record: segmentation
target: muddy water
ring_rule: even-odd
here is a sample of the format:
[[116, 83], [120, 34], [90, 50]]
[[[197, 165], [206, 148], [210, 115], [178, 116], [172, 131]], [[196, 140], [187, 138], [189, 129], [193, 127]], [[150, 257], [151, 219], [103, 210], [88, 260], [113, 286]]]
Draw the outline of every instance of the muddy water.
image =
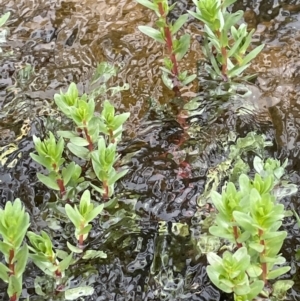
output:
[[[120, 67], [115, 84], [129, 83], [131, 89], [123, 92], [112, 100], [120, 111], [131, 111], [131, 116], [126, 128], [126, 138], [121, 150], [123, 155], [140, 150], [130, 161], [130, 172], [117, 190], [126, 192], [124, 203], [136, 202], [135, 206], [139, 219], [128, 216], [118, 224], [97, 229], [92, 235], [91, 246], [104, 249], [108, 254], [108, 261], [92, 261], [96, 269], [82, 265], [74, 271], [73, 286], [89, 282], [96, 288], [95, 294], [89, 300], [230, 300], [230, 296], [223, 295], [211, 285], [205, 273], [205, 256], [197, 256], [197, 251], [188, 237], [176, 235], [170, 230], [174, 222], [180, 220], [189, 224], [196, 209], [196, 199], [203, 191], [209, 169], [222, 160], [222, 153], [218, 147], [225, 132], [234, 131], [242, 137], [251, 130], [266, 134], [275, 146], [269, 149], [270, 156], [290, 159], [289, 169], [294, 183], [299, 184], [299, 154], [300, 146], [299, 131], [300, 115], [299, 111], [300, 31], [300, 1], [237, 1], [232, 10], [241, 9], [245, 10], [245, 20], [251, 28], [255, 28], [254, 44], [265, 43], [266, 47], [249, 71], [259, 73], [256, 82], [249, 87], [253, 93], [245, 102], [252, 104], [253, 111], [249, 114], [239, 115], [233, 106], [215, 118], [213, 124], [209, 123], [210, 117], [220, 106], [207, 98], [202, 84], [194, 83], [182, 92], [188, 95], [198, 92], [204, 96], [202, 104], [205, 113], [197, 117], [197, 123], [201, 129], [190, 142], [197, 140], [201, 148], [196, 168], [190, 171], [179, 165], [177, 160], [162, 155], [173, 149], [184, 131], [172, 116], [153, 109], [159, 103], [165, 105], [174, 97], [164, 86], [161, 80], [159, 68], [163, 57], [163, 48], [139, 32], [136, 25], [152, 25], [156, 19], [156, 15], [131, 0], [51, 1], [11, 1], [1, 0], [0, 12], [11, 11], [12, 15], [9, 22], [10, 34], [4, 47], [6, 51], [13, 50], [13, 56], [0, 59], [0, 194], [2, 204], [17, 197], [21, 197], [31, 215], [33, 230], [39, 230], [46, 227], [45, 204], [54, 198], [36, 179], [36, 172], [42, 169], [30, 160], [29, 154], [33, 149], [31, 137], [57, 128], [58, 121], [53, 108], [53, 95], [75, 81], [82, 92], [89, 92], [91, 75], [99, 61], [108, 61]], [[292, 218], [286, 221], [285, 226], [289, 233], [283, 252], [293, 269], [285, 278], [293, 278], [296, 284], [289, 294], [289, 300], [299, 300], [300, 294], [299, 265], [295, 258], [295, 249], [299, 248], [299, 233]], [[184, 29], [192, 35], [191, 51], [181, 63], [181, 67], [197, 73], [197, 63], [201, 58], [201, 26], [191, 19]], [[33, 266], [29, 266], [23, 296], [29, 295], [31, 300], [45, 300], [34, 294], [33, 280], [39, 273]], [[175, 19], [187, 9], [193, 9], [192, 1], [180, 0], [169, 18]], [[63, 235], [58, 231], [52, 235], [56, 245], [63, 247], [73, 233], [67, 228]], [[294, 208], [300, 212], [296, 196], [285, 201], [287, 208]], [[22, 73], [26, 64], [34, 65], [34, 71]], [[7, 300], [4, 290], [5, 285], [1, 284], [0, 300]], [[160, 258], [161, 253], [168, 257], [168, 262], [163, 265]], [[168, 282], [167, 275], [172, 281]]]

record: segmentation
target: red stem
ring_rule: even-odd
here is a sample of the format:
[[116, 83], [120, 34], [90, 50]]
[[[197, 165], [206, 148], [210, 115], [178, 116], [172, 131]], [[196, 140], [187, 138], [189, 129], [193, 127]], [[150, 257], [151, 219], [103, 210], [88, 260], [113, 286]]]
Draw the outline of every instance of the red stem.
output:
[[[178, 64], [176, 57], [173, 51], [173, 44], [172, 35], [169, 26], [165, 25], [164, 28], [165, 39], [169, 55], [173, 65], [171, 72], [172, 72], [173, 78], [172, 77], [174, 87], [173, 88], [173, 92], [174, 90], [176, 96], [179, 97], [180, 95], [179, 86], [178, 75], [179, 77]], [[158, 3], [159, 12], [161, 16], [161, 17], [165, 19], [165, 24], [167, 24], [167, 22], [165, 12], [163, 8], [162, 1]]]
[[[262, 281], [263, 279], [265, 286], [267, 283], [267, 263], [265, 262], [261, 262], [262, 274]], [[260, 254], [260, 260], [263, 261], [264, 259], [266, 248], [265, 244], [265, 240], [264, 239], [260, 239], [260, 244], [264, 247], [263, 250]], [[264, 232], [260, 228], [258, 234], [260, 238], [261, 238]]]
[[[15, 275], [15, 264], [13, 262], [14, 257], [15, 253], [14, 249], [10, 249], [9, 254], [9, 264], [8, 262], [9, 268], [12, 271], [8, 274], [11, 276], [11, 275]], [[16, 292], [10, 297], [10, 301], [17, 301], [17, 294]]]
[[84, 236], [82, 233], [79, 237], [79, 248], [83, 249], [83, 240]]
[[62, 179], [57, 179], [56, 181], [59, 187], [61, 196], [65, 196], [64, 195], [66, 192], [64, 183]]
[[103, 199], [107, 200], [109, 197], [108, 198], [109, 193], [109, 189], [108, 185], [106, 181], [103, 182], [103, 187], [105, 191], [104, 190]]
[[10, 275], [14, 275], [15, 273], [15, 266], [13, 262], [14, 256], [14, 249], [11, 249], [9, 252], [9, 269], [11, 270]]
[[88, 143], [88, 148], [90, 152], [92, 152], [94, 148], [93, 145], [93, 141], [92, 143], [91, 137], [88, 133], [87, 127], [84, 127], [84, 132], [87, 140], [89, 144]]
[[222, 47], [221, 51], [222, 53], [223, 60], [222, 69], [222, 74], [224, 81], [227, 81], [228, 80], [227, 71], [227, 51], [226, 47]]
[[233, 230], [236, 243], [237, 247], [240, 248], [242, 247], [242, 244], [237, 241], [239, 237], [238, 230], [238, 226], [233, 226]]
[[10, 297], [10, 301], [17, 301], [17, 294], [15, 293]]

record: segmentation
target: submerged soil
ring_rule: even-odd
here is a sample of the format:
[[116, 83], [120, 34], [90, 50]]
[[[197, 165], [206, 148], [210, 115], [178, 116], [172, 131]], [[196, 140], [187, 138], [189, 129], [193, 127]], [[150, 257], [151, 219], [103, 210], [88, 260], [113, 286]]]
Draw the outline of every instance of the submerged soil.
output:
[[[0, 199], [2, 207], [9, 199], [21, 198], [31, 216], [31, 230], [36, 231], [45, 229], [56, 215], [45, 206], [56, 198], [37, 180], [36, 173], [44, 170], [28, 156], [33, 150], [32, 135], [42, 136], [48, 131], [57, 129], [60, 122], [53, 104], [53, 96], [72, 82], [77, 83], [81, 92], [89, 92], [90, 80], [98, 62], [107, 61], [120, 67], [113, 84], [129, 83], [130, 89], [113, 98], [113, 103], [120, 112], [129, 110], [131, 114], [120, 151], [131, 170], [117, 187], [117, 193], [123, 193], [120, 202], [121, 218], [112, 217], [112, 221], [102, 221], [101, 227], [96, 225], [89, 242], [89, 247], [107, 252], [107, 258], [76, 266], [73, 270], [72, 286], [91, 284], [96, 292], [86, 300], [201, 300], [206, 301], [231, 300], [231, 296], [222, 293], [211, 285], [205, 271], [206, 262], [205, 253], [206, 244], [199, 250], [191, 236], [180, 233], [176, 230], [179, 221], [186, 224], [193, 233], [199, 231], [198, 224], [205, 214], [194, 217], [197, 207], [197, 200], [202, 193], [210, 173], [223, 159], [229, 133], [234, 132], [237, 137], [244, 137], [250, 130], [265, 135], [274, 145], [268, 148], [269, 156], [281, 159], [289, 158], [288, 170], [292, 182], [299, 185], [300, 151], [299, 125], [300, 121], [299, 101], [300, 53], [300, 1], [237, 1], [232, 10], [245, 10], [245, 20], [250, 28], [256, 28], [253, 45], [264, 43], [265, 48], [247, 72], [259, 74], [250, 88], [252, 95], [220, 110], [220, 102], [208, 96], [216, 89], [216, 84], [207, 83], [201, 72], [201, 26], [191, 18], [184, 30], [192, 35], [190, 51], [180, 64], [180, 68], [199, 74], [198, 80], [183, 91], [183, 96], [197, 95], [201, 97], [199, 113], [189, 120], [194, 131], [180, 148], [176, 148], [185, 131], [176, 120], [176, 100], [162, 82], [160, 68], [164, 52], [163, 47], [138, 31], [137, 25], [153, 25], [156, 19], [155, 14], [131, 0], [84, 0], [80, 1], [40, 0], [1, 0], [0, 14], [9, 10], [12, 14], [8, 24], [10, 31], [3, 51], [13, 51], [13, 55], [0, 58]], [[289, 233], [282, 251], [292, 269], [283, 279], [293, 279], [295, 284], [288, 294], [288, 300], [300, 300], [299, 262], [295, 257], [295, 252], [300, 246], [299, 230], [293, 218], [286, 218], [283, 228]], [[42, 273], [30, 264], [26, 272], [23, 297], [30, 296], [30, 300], [55, 300], [55, 296], [37, 297], [34, 288], [34, 279]], [[50, 229], [56, 247], [65, 248], [67, 240], [72, 241], [73, 228], [67, 227], [63, 229]], [[192, 1], [179, 0], [170, 17], [172, 21], [193, 7]], [[285, 200], [286, 208], [300, 212], [298, 194]], [[176, 158], [186, 154], [187, 149], [195, 151], [185, 157], [191, 168], [181, 165]], [[0, 282], [0, 300], [8, 300], [5, 284]], [[172, 102], [165, 110], [159, 107]], [[34, 66], [31, 72], [27, 64]], [[133, 204], [135, 211], [128, 209]], [[248, 160], [254, 159], [250, 153]]]

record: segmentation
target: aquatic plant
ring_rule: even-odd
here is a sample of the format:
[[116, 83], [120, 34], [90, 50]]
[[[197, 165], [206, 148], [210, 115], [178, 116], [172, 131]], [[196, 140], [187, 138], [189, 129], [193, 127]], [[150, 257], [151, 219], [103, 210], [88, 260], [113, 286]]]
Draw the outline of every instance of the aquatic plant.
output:
[[0, 210], [0, 234], [2, 238], [0, 242], [0, 251], [4, 256], [6, 264], [0, 263], [0, 278], [6, 283], [8, 283], [8, 287], [7, 291], [10, 301], [17, 301], [21, 295], [23, 274], [25, 270], [28, 258], [28, 247], [24, 240], [27, 230], [30, 225], [30, 221], [29, 214], [25, 210], [21, 203], [20, 199], [16, 199], [13, 203], [9, 201], [5, 204], [5, 208]]
[[[188, 10], [188, 13], [200, 21], [204, 23], [204, 41], [203, 54], [210, 63], [206, 65], [205, 69], [214, 79], [221, 78], [225, 81], [227, 81], [234, 77], [241, 76], [244, 70], [249, 67], [251, 62], [262, 50], [265, 45], [260, 45], [249, 52], [249, 47], [251, 42], [254, 29], [248, 33], [247, 29], [247, 25], [243, 23], [238, 25], [244, 14], [244, 12], [240, 10], [234, 13], [228, 12], [228, 7], [237, 1], [235, 0], [193, 0], [196, 7], [196, 12]], [[182, 14], [174, 24], [169, 24], [167, 20], [168, 13], [173, 9], [176, 3], [169, 7], [167, 0], [153, 0], [153, 2], [146, 0], [136, 0], [137, 2], [154, 11], [159, 18], [156, 23], [157, 29], [147, 26], [139, 26], [140, 31], [157, 41], [166, 45], [169, 57], [164, 59], [163, 77], [164, 83], [178, 93], [178, 86], [190, 83], [197, 75], [193, 75], [187, 76], [187, 72], [178, 72], [178, 61], [187, 53], [190, 43], [190, 36], [184, 33], [178, 40], [174, 36], [178, 31], [188, 20], [188, 14]], [[167, 74], [171, 80], [167, 81]]]
[[167, 57], [164, 58], [164, 67], [160, 67], [163, 72], [162, 79], [167, 87], [175, 92], [176, 96], [180, 96], [179, 88], [192, 82], [196, 77], [196, 75], [188, 75], [187, 71], [180, 72], [179, 69], [178, 62], [184, 57], [188, 50], [190, 45], [190, 35], [184, 33], [179, 39], [175, 38], [177, 33], [186, 22], [188, 18], [188, 14], [184, 14], [179, 17], [174, 24], [169, 23], [167, 19], [168, 13], [176, 6], [176, 2], [170, 7], [167, 0], [153, 0], [153, 2], [146, 0], [136, 0], [137, 2], [157, 13], [158, 19], [155, 23], [158, 29], [153, 28], [149, 26], [138, 26], [140, 31], [153, 39], [165, 45], [167, 52]]
[[[127, 169], [119, 171], [114, 167], [119, 158], [117, 151], [117, 144], [121, 139], [124, 122], [128, 119], [130, 113], [125, 113], [116, 115], [114, 107], [106, 99], [103, 104], [103, 109], [99, 117], [95, 112], [95, 101], [93, 97], [89, 97], [85, 94], [79, 97], [76, 85], [72, 83], [66, 93], [55, 94], [55, 102], [64, 115], [72, 120], [75, 125], [74, 131], [60, 130], [56, 131], [60, 138], [57, 143], [53, 133], [49, 132], [49, 138], [42, 140], [34, 136], [33, 138], [36, 150], [38, 154], [30, 154], [34, 160], [48, 169], [48, 176], [38, 173], [37, 175], [40, 181], [50, 188], [60, 192], [60, 197], [65, 200], [73, 199], [78, 193], [90, 185], [102, 194], [103, 200], [107, 200], [113, 195], [115, 183], [129, 171]], [[85, 180], [82, 167], [73, 162], [67, 163], [63, 156], [67, 150], [84, 162], [84, 169], [88, 168], [89, 164], [93, 166], [93, 172], [98, 179], [103, 184], [101, 188]], [[66, 150], [64, 139], [69, 140]]]
[[[68, 272], [69, 266], [76, 263], [78, 259], [74, 258], [74, 253], [82, 253], [80, 258], [85, 259], [89, 259], [98, 257], [102, 258], [106, 258], [106, 254], [100, 250], [90, 250], [84, 247], [83, 243], [92, 227], [89, 223], [97, 217], [103, 209], [104, 205], [99, 205], [95, 207], [90, 198], [90, 192], [86, 191], [82, 194], [78, 209], [76, 205], [73, 207], [68, 204], [65, 205], [65, 214], [75, 226], [75, 236], [78, 241], [78, 247], [72, 245], [71, 243], [67, 242], [67, 246], [71, 250], [71, 254], [59, 249], [55, 249], [49, 236], [45, 231], [41, 231], [41, 234], [37, 234], [31, 231], [27, 231], [30, 225], [30, 220], [29, 215], [25, 210], [21, 203], [20, 199], [16, 199], [13, 203], [9, 201], [6, 204], [4, 210], [0, 208], [0, 234], [2, 238], [0, 242], [0, 250], [3, 254], [7, 265], [0, 263], [0, 277], [4, 282], [8, 283], [8, 287], [7, 291], [10, 301], [17, 301], [22, 293], [23, 275], [27, 265], [28, 257], [39, 268], [54, 281], [54, 288], [57, 294], [62, 291], [66, 300], [74, 300], [81, 296], [91, 295], [95, 290], [90, 286], [80, 286], [76, 288], [69, 288], [70, 272]], [[40, 287], [41, 277], [37, 277], [35, 281], [36, 292], [41, 295], [45, 295]], [[26, 234], [31, 245], [28, 245], [24, 242]]]
[[[84, 247], [83, 243], [87, 238], [92, 226], [90, 223], [92, 221], [102, 212], [104, 205], [102, 204], [95, 207], [91, 201], [90, 192], [87, 190], [82, 193], [78, 208], [75, 204], [73, 208], [70, 204], [66, 204], [64, 208], [65, 214], [75, 227], [74, 235], [77, 241], [77, 246], [72, 245], [68, 240], [67, 246], [71, 252], [70, 254], [59, 249], [55, 249], [49, 236], [45, 231], [41, 231], [40, 235], [34, 233], [28, 230], [27, 235], [31, 245], [27, 248], [31, 251], [29, 256], [36, 266], [42, 270], [47, 275], [54, 280], [54, 289], [56, 293], [63, 292], [64, 296], [67, 300], [74, 300], [81, 296], [87, 296], [93, 294], [94, 290], [93, 287], [84, 285], [76, 288], [70, 288], [68, 283], [71, 278], [68, 269], [70, 265], [74, 265], [80, 258], [87, 259], [99, 257], [102, 258], [106, 258], [106, 254], [100, 250], [90, 250]], [[35, 281], [36, 292], [40, 295], [45, 295], [45, 294], [40, 287], [44, 280], [43, 278], [39, 277]], [[80, 253], [81, 257], [76, 259], [73, 253]]]
[[[209, 232], [213, 235], [225, 239], [238, 249], [234, 254], [228, 251], [224, 253], [222, 258], [213, 253], [208, 254], [208, 264], [207, 272], [212, 282], [219, 288], [227, 293], [233, 292], [236, 300], [250, 301], [259, 294], [269, 295], [266, 287], [268, 280], [277, 278], [290, 270], [290, 266], [279, 266], [285, 263], [285, 259], [279, 253], [287, 233], [279, 229], [286, 214], [283, 204], [277, 203], [280, 199], [297, 191], [296, 185], [290, 184], [281, 180], [286, 162], [282, 166], [278, 160], [269, 159], [265, 162], [258, 158], [254, 158], [256, 173], [254, 179], [250, 179], [247, 175], [243, 174], [239, 176], [239, 190], [231, 181], [220, 195], [214, 190], [211, 194], [211, 199], [218, 212], [214, 225], [209, 228]], [[279, 195], [276, 190], [281, 186], [288, 188]]]
[[250, 66], [250, 62], [262, 51], [264, 45], [260, 45], [248, 53], [248, 49], [250, 45], [254, 29], [248, 33], [247, 29], [247, 25], [243, 23], [236, 27], [239, 21], [242, 19], [244, 12], [240, 10], [234, 13], [232, 13], [227, 10], [229, 6], [236, 2], [238, 0], [192, 0], [196, 6], [196, 12], [188, 11], [192, 16], [204, 23], [204, 43], [203, 52], [205, 56], [210, 62], [211, 65], [206, 65], [206, 69], [213, 78], [218, 78], [222, 77], [223, 81], [227, 81], [231, 78], [239, 76], [243, 73], [244, 70]]

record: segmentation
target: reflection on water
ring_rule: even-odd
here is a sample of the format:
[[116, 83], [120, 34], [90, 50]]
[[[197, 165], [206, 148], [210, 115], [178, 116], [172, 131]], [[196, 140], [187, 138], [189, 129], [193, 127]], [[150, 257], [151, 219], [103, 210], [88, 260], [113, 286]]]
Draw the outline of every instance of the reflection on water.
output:
[[[250, 102], [258, 109], [255, 114], [239, 105], [233, 104], [211, 121], [211, 117], [219, 108], [219, 104], [206, 97], [207, 90], [195, 83], [184, 92], [198, 92], [203, 98], [201, 115], [197, 116], [193, 126], [200, 129], [185, 143], [193, 149], [194, 141], [201, 145], [196, 159], [191, 155], [186, 158], [194, 163], [192, 170], [180, 165], [176, 159], [182, 155], [176, 146], [182, 137], [182, 127], [169, 115], [150, 108], [152, 103], [166, 104], [173, 98], [172, 93], [165, 88], [160, 78], [160, 68], [164, 52], [163, 47], [139, 32], [136, 25], [153, 25], [156, 19], [155, 14], [131, 0], [84, 0], [80, 1], [40, 0], [1, 0], [0, 13], [10, 11], [12, 15], [9, 22], [10, 34], [4, 50], [13, 49], [14, 57], [0, 58], [0, 194], [2, 203], [20, 196], [31, 213], [33, 229], [44, 229], [45, 217], [40, 211], [53, 196], [36, 179], [36, 174], [41, 168], [30, 159], [29, 154], [33, 149], [32, 134], [39, 135], [57, 127], [58, 121], [53, 106], [53, 95], [66, 87], [73, 81], [77, 83], [81, 92], [89, 92], [91, 75], [98, 62], [107, 61], [120, 67], [115, 83], [129, 83], [130, 89], [112, 99], [120, 111], [131, 111], [131, 116], [126, 128], [126, 137], [122, 151], [122, 155], [139, 150], [130, 162], [130, 172], [121, 184], [131, 199], [137, 198], [136, 211], [140, 218], [138, 222], [130, 217], [111, 227], [105, 233], [95, 231], [91, 244], [96, 248], [104, 248], [109, 254], [107, 262], [94, 262], [97, 271], [88, 271], [89, 276], [97, 272], [98, 276], [90, 277], [96, 290], [94, 296], [88, 300], [231, 300], [228, 296], [223, 295], [210, 284], [205, 272], [205, 255], [198, 258], [190, 239], [174, 235], [158, 222], [183, 220], [189, 223], [196, 209], [196, 199], [203, 191], [209, 169], [222, 160], [222, 139], [232, 130], [244, 137], [248, 131], [255, 130], [274, 140], [274, 146], [270, 151], [271, 156], [290, 159], [290, 171], [296, 171], [300, 169], [299, 152], [300, 148], [299, 129], [299, 70], [300, 1], [237, 1], [232, 10], [245, 10], [245, 20], [251, 28], [255, 28], [254, 43], [265, 43], [266, 47], [248, 72], [258, 72]], [[201, 57], [201, 25], [190, 20], [184, 29], [192, 35], [191, 50], [180, 66], [196, 73], [197, 62]], [[290, 274], [296, 283], [290, 295], [290, 300], [298, 300], [300, 287], [298, 265], [293, 256], [294, 250], [299, 244], [299, 232], [294, 230], [287, 223], [286, 228], [289, 232], [285, 254], [293, 267]], [[188, 9], [193, 9], [192, 1], [180, 0], [169, 18], [174, 20]], [[33, 277], [38, 272], [29, 265], [25, 290], [35, 301]], [[54, 238], [57, 244], [63, 246], [71, 233], [67, 228], [64, 236], [58, 234]], [[83, 270], [76, 270], [73, 286], [86, 281]], [[169, 291], [166, 274], [177, 279], [177, 286]], [[168, 257], [168, 261], [163, 267], [159, 259], [162, 254]], [[291, 206], [300, 211], [296, 196]], [[294, 183], [300, 183], [299, 175], [293, 174]], [[5, 294], [0, 292], [0, 300], [8, 300]], [[26, 64], [35, 68], [25, 73]], [[120, 236], [109, 237], [110, 232]], [[172, 152], [173, 156], [165, 155]]]

